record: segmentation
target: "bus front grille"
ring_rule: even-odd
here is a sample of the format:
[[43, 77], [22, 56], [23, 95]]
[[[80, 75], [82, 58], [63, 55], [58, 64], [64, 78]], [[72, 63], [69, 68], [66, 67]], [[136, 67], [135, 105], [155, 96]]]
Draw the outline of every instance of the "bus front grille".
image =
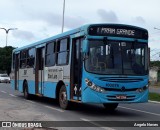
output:
[[120, 89], [116, 88], [102, 88], [106, 90], [106, 91], [110, 91], [121, 92], [128, 92], [135, 91], [139, 88], [132, 88], [123, 90], [119, 88]]

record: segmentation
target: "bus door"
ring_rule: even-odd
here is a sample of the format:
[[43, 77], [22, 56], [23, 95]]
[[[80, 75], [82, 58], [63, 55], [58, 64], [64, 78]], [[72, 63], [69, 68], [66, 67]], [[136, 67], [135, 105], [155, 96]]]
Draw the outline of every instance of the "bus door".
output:
[[18, 54], [14, 54], [15, 66], [15, 72], [14, 76], [15, 74], [15, 80], [14, 78], [15, 82], [15, 90], [18, 90], [19, 82], [19, 59], [20, 57], [19, 52]]
[[45, 53], [44, 49], [45, 51], [44, 47], [40, 48], [37, 48], [36, 55], [36, 60], [35, 75], [35, 82], [36, 90], [35, 88], [36, 94], [38, 94], [43, 95], [44, 89], [43, 91], [44, 81], [44, 59]]
[[71, 99], [74, 100], [80, 101], [81, 99], [81, 90], [82, 74], [82, 64], [83, 62], [82, 57], [81, 53], [82, 55], [82, 49], [81, 49], [83, 38], [75, 38], [77, 39], [72, 39], [72, 54], [71, 58], [72, 56], [71, 65], [71, 90], [70, 88], [71, 92]]

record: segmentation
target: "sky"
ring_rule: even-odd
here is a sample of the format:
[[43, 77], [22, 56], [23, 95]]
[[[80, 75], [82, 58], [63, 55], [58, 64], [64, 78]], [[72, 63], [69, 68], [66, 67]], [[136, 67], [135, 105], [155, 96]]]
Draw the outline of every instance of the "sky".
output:
[[[160, 29], [160, 16], [159, 18], [160, 10], [160, 0], [65, 0], [66, 2], [65, 10], [64, 27], [64, 32], [81, 26], [86, 24], [95, 23], [113, 23], [134, 25], [139, 27], [146, 28], [149, 32], [149, 45], [152, 54], [160, 52], [160, 30], [154, 29], [155, 27]], [[0, 28], [7, 28], [5, 29], [14, 28], [19, 28], [16, 30], [10, 30], [8, 34], [8, 39], [7, 46], [19, 47], [30, 44], [35, 42], [55, 35], [61, 33], [62, 29], [62, 24], [63, 0], [0, 0]], [[4, 47], [6, 44], [6, 34], [4, 30], [0, 29], [0, 47]]]

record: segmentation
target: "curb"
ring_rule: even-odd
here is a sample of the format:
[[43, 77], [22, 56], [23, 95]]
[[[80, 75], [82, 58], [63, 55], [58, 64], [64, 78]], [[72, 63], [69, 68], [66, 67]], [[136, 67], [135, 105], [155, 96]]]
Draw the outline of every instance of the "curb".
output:
[[156, 101], [148, 100], [148, 102], [155, 103], [156, 103], [160, 104], [160, 102]]

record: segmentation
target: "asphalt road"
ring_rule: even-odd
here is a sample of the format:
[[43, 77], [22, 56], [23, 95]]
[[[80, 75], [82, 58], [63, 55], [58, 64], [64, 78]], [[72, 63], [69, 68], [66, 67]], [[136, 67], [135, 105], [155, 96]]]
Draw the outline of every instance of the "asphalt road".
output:
[[[15, 91], [11, 89], [10, 84], [5, 84], [1, 83], [0, 86], [0, 121], [61, 121], [59, 122], [57, 123], [62, 123], [62, 127], [55, 127], [53, 122], [52, 124], [53, 124], [52, 128], [54, 129], [67, 130], [73, 129], [73, 130], [77, 129], [79, 130], [83, 129], [94, 130], [100, 130], [104, 129], [115, 130], [126, 130], [131, 129], [136, 130], [140, 127], [124, 127], [130, 124], [129, 126], [135, 125], [140, 126], [138, 125], [142, 125], [141, 129], [147, 130], [160, 129], [160, 122], [158, 122], [159, 127], [143, 127], [143, 125], [153, 124], [157, 125], [156, 121], [160, 121], [160, 103], [155, 103], [151, 102], [139, 104], [120, 104], [114, 113], [106, 112], [102, 105], [84, 104], [73, 103], [73, 108], [70, 110], [63, 110], [61, 109], [56, 101], [52, 99], [36, 97], [32, 100], [28, 100], [24, 99], [23, 94], [19, 92]], [[123, 127], [114, 127], [113, 125], [104, 127], [102, 123], [113, 123], [121, 125], [121, 123]], [[66, 121], [70, 121], [69, 123], [73, 125], [77, 125], [77, 127], [64, 127], [64, 124], [67, 123]], [[82, 127], [84, 124], [81, 122], [86, 121], [93, 127]], [[65, 122], [60, 122], [64, 120]], [[107, 121], [105, 122], [100, 122], [102, 121]], [[108, 122], [108, 121], [112, 121], [113, 122]], [[24, 128], [20, 128], [18, 129], [22, 129]]]

